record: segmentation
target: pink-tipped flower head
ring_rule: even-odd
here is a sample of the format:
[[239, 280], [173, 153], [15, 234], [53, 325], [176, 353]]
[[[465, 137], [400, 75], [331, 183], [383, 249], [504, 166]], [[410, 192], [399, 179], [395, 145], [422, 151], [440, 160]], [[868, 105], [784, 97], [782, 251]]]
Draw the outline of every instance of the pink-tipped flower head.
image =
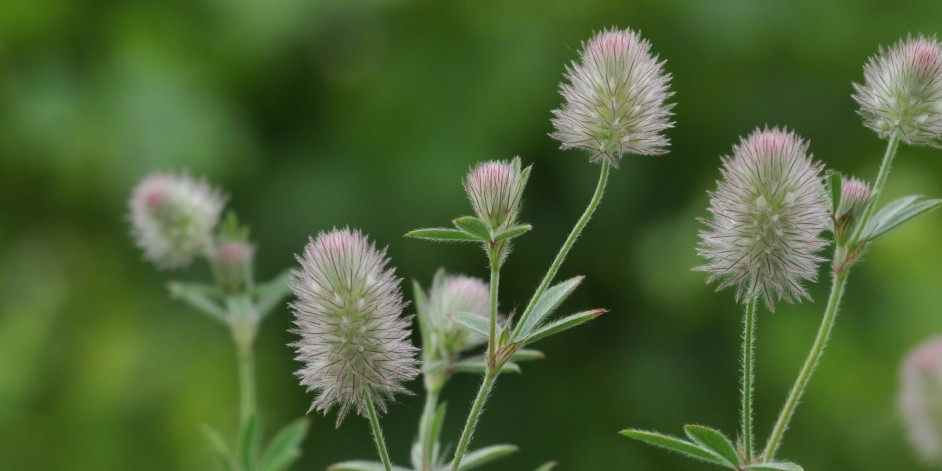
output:
[[521, 170], [521, 163], [519, 157], [515, 157], [512, 161], [492, 161], [481, 163], [471, 169], [464, 182], [464, 186], [477, 217], [494, 230], [508, 227], [516, 223], [529, 170]]
[[397, 393], [408, 393], [403, 384], [418, 375], [416, 351], [410, 340], [410, 318], [402, 316], [404, 304], [400, 290], [400, 281], [388, 267], [384, 249], [380, 251], [358, 231], [335, 229], [327, 233], [320, 233], [308, 243], [302, 256], [297, 257], [302, 267], [293, 271], [290, 285], [298, 299], [290, 304], [295, 314], [295, 331], [301, 338], [292, 344], [296, 349], [296, 359], [304, 364], [297, 374], [302, 385], [317, 394], [311, 408], [326, 413], [335, 405], [339, 406], [337, 427], [352, 408], [365, 418], [367, 409], [366, 402], [370, 397], [380, 410], [385, 412], [387, 402]]
[[940, 148], [942, 136], [942, 45], [933, 37], [918, 36], [909, 38], [889, 48], [881, 48], [877, 55], [870, 58], [864, 69], [864, 84], [854, 84], [855, 93], [853, 97], [860, 107], [859, 114], [863, 117], [865, 125], [873, 130], [882, 138], [887, 139], [894, 133], [904, 142], [911, 145], [929, 145]]
[[579, 60], [567, 66], [565, 77], [568, 83], [561, 83], [560, 90], [565, 102], [562, 107], [553, 111], [554, 138], [560, 141], [563, 149], [580, 148], [590, 152], [592, 162], [607, 158], [615, 167], [624, 154], [657, 155], [666, 153], [669, 142], [663, 132], [673, 126], [671, 119], [673, 105], [665, 102], [673, 95], [669, 90], [670, 75], [663, 70], [664, 62], [650, 52], [650, 43], [634, 31], [611, 29], [599, 33], [583, 45]]
[[840, 200], [834, 212], [833, 217], [834, 231], [835, 239], [839, 242], [844, 242], [852, 231], [869, 201], [871, 196], [871, 190], [869, 184], [856, 178], [850, 178], [842, 177]]
[[821, 174], [823, 165], [814, 162], [807, 152], [807, 144], [791, 132], [776, 129], [756, 131], [733, 148], [733, 156], [723, 157], [722, 177], [715, 192], [710, 192], [710, 220], [702, 220], [708, 228], [700, 232], [699, 254], [709, 261], [696, 269], [709, 274], [708, 282], [719, 281], [717, 290], [735, 285], [737, 300], [744, 302], [754, 296], [762, 296], [770, 310], [774, 310], [773, 297], [790, 301], [809, 297], [801, 284], [803, 280], [816, 280], [817, 266], [823, 259], [816, 254], [828, 244], [819, 236], [827, 226], [830, 206]]
[[902, 366], [901, 375], [901, 386], [898, 402], [901, 413], [907, 427], [910, 441], [920, 456], [927, 462], [937, 464], [942, 463], [942, 337], [937, 337], [922, 344], [909, 353]]
[[205, 180], [196, 180], [187, 173], [179, 174], [155, 173], [142, 180], [134, 190], [129, 203], [132, 232], [138, 246], [143, 250], [145, 257], [160, 268], [171, 269], [188, 266], [196, 255], [207, 255], [212, 245], [212, 234], [219, 220], [226, 199], [218, 190], [212, 189]]
[[239, 293], [253, 286], [253, 263], [255, 247], [246, 241], [240, 240], [221, 240], [216, 245], [212, 261], [216, 276], [220, 284], [230, 293]]
[[453, 321], [451, 316], [460, 312], [479, 315], [486, 319], [489, 315], [490, 298], [488, 285], [480, 279], [461, 275], [447, 275], [443, 273], [436, 276], [428, 295], [426, 310], [431, 332], [435, 340], [435, 344], [444, 358], [448, 358], [466, 349], [474, 347], [486, 342], [486, 338]]

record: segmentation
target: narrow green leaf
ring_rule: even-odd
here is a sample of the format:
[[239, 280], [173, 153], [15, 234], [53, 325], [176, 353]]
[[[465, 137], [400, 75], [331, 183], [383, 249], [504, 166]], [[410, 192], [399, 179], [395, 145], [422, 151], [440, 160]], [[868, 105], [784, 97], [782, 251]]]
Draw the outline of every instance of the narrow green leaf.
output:
[[739, 464], [740, 460], [739, 455], [734, 444], [724, 434], [717, 430], [708, 427], [697, 425], [686, 425], [684, 428], [686, 434], [689, 439], [701, 447], [709, 450], [724, 458], [728, 465], [733, 466]]
[[909, 196], [894, 201], [888, 204], [875, 215], [864, 231], [864, 235], [871, 240], [873, 240], [906, 222], [918, 216], [936, 208], [942, 205], [942, 200], [938, 199], [928, 200], [923, 200], [917, 196]]
[[511, 356], [511, 360], [519, 362], [528, 361], [541, 360], [545, 358], [545, 354], [541, 351], [529, 349], [520, 349], [515, 353]]
[[286, 425], [275, 435], [267, 446], [259, 462], [259, 469], [262, 471], [280, 471], [287, 468], [302, 455], [300, 445], [308, 430], [308, 423], [307, 419], [302, 417], [293, 421]]
[[464, 216], [453, 220], [453, 224], [460, 230], [465, 232], [481, 241], [491, 241], [491, 234], [486, 224], [478, 218], [473, 216]]
[[535, 330], [522, 341], [524, 345], [530, 344], [549, 336], [569, 329], [579, 325], [597, 317], [607, 312], [605, 309], [597, 309], [586, 311], [571, 315], [542, 326]]
[[180, 300], [213, 319], [227, 325], [229, 324], [228, 314], [224, 307], [214, 299], [225, 299], [225, 295], [217, 289], [211, 286], [193, 283], [173, 282], [169, 282], [168, 287], [171, 298]]
[[432, 462], [437, 461], [438, 444], [440, 440], [441, 432], [447, 408], [445, 403], [440, 403], [435, 412], [426, 437], [428, 441], [427, 443], [428, 449], [433, 450]]
[[486, 338], [489, 336], [489, 319], [477, 313], [461, 312], [452, 312], [448, 314], [455, 322], [467, 328], [472, 331], [482, 335]]
[[687, 441], [675, 437], [654, 432], [635, 429], [628, 429], [618, 432], [622, 435], [631, 438], [693, 458], [722, 466], [727, 466], [723, 458], [711, 451], [703, 449], [696, 445]]
[[559, 283], [547, 289], [536, 303], [525, 323], [521, 328], [520, 333], [521, 337], [525, 337], [562, 303], [575, 289], [585, 277], [577, 276]]
[[832, 205], [831, 212], [835, 213], [840, 205], [840, 201], [842, 192], [842, 177], [840, 173], [835, 171], [828, 171], [826, 177], [827, 184], [831, 197]]
[[[333, 464], [328, 467], [326, 471], [386, 471], [383, 463], [359, 460], [357, 461], [351, 461]], [[392, 466], [392, 471], [412, 471], [408, 469], [396, 465]]]
[[535, 471], [550, 471], [555, 468], [558, 464], [558, 463], [554, 461], [550, 461], [550, 462], [545, 463], [538, 467]]
[[[483, 465], [513, 453], [519, 450], [516, 445], [494, 445], [479, 450], [468, 452], [464, 457], [460, 464], [460, 471], [468, 471], [479, 467]], [[445, 467], [449, 470], [452, 466], [452, 462]]]
[[506, 229], [500, 232], [493, 237], [495, 241], [509, 240], [520, 236], [532, 230], [532, 225], [528, 224], [519, 224]]
[[458, 229], [442, 228], [426, 228], [424, 229], [416, 229], [404, 235], [407, 237], [442, 242], [481, 242], [478, 238]]
[[[452, 373], [461, 373], [484, 374], [488, 368], [485, 360], [481, 355], [461, 360], [452, 365]], [[508, 361], [501, 368], [500, 373], [521, 373], [520, 367], [515, 363]]]
[[258, 416], [254, 414], [249, 417], [244, 427], [240, 430], [239, 445], [239, 457], [243, 470], [255, 470], [258, 459], [258, 451], [260, 443], [260, 426]]
[[803, 471], [802, 467], [796, 464], [788, 462], [769, 462], [767, 463], [760, 463], [747, 465], [744, 469], [752, 471]]
[[291, 289], [289, 283], [291, 276], [290, 270], [285, 270], [270, 280], [254, 288], [251, 292], [257, 300], [255, 305], [261, 319], [273, 312], [276, 307], [283, 305], [284, 301], [291, 293]]
[[419, 282], [413, 279], [412, 284], [414, 295], [414, 303], [419, 326], [423, 352], [423, 355], [428, 355], [432, 340], [430, 328], [426, 310], [427, 296]]
[[225, 438], [217, 431], [213, 428], [203, 423], [199, 428], [201, 432], [204, 436], [213, 454], [214, 461], [219, 469], [223, 471], [235, 471], [235, 466], [234, 459], [230, 448]]
[[523, 168], [520, 174], [520, 186], [523, 190], [526, 186], [531, 173], [532, 165]]

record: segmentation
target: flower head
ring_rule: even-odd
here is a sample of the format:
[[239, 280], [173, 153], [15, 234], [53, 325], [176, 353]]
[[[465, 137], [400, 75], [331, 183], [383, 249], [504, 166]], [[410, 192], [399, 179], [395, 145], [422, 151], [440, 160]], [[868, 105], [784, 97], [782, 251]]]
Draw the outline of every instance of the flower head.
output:
[[481, 163], [471, 169], [464, 182], [464, 186], [476, 215], [493, 230], [508, 227], [516, 223], [523, 192], [527, 180], [526, 175], [521, 169], [521, 163], [519, 157], [515, 157], [512, 161], [492, 161]]
[[600, 32], [583, 45], [579, 60], [567, 66], [565, 77], [568, 82], [561, 84], [560, 90], [565, 102], [561, 108], [553, 111], [553, 137], [561, 142], [563, 149], [583, 148], [592, 154], [591, 161], [597, 161], [605, 157], [615, 166], [624, 154], [657, 155], [665, 153], [669, 143], [663, 132], [673, 126], [671, 119], [673, 104], [664, 103], [673, 94], [669, 90], [670, 75], [663, 71], [664, 62], [650, 52], [650, 43], [630, 29], [622, 30], [611, 29]]
[[733, 148], [733, 155], [723, 158], [722, 178], [715, 192], [710, 193], [710, 211], [712, 218], [703, 221], [708, 228], [700, 232], [699, 254], [709, 261], [696, 269], [709, 273], [708, 281], [719, 281], [717, 289], [735, 286], [737, 299], [742, 302], [761, 294], [770, 310], [774, 310], [773, 297], [790, 301], [809, 297], [800, 283], [804, 280], [816, 280], [817, 264], [823, 260], [815, 254], [828, 244], [819, 235], [826, 228], [830, 211], [826, 190], [821, 177], [822, 165], [814, 162], [807, 153], [807, 144], [791, 132], [776, 129], [756, 131]]
[[922, 344], [909, 353], [902, 366], [901, 375], [901, 386], [898, 403], [903, 418], [907, 426], [909, 439], [919, 454], [925, 461], [933, 463], [942, 463], [942, 337], [937, 337]]
[[129, 203], [132, 233], [139, 247], [144, 251], [145, 257], [161, 268], [171, 269], [184, 267], [190, 264], [195, 256], [207, 253], [212, 244], [213, 231], [218, 221], [225, 202], [225, 197], [203, 180], [196, 180], [186, 173], [180, 175], [157, 173], [144, 178], [135, 188]]
[[833, 216], [834, 230], [835, 239], [842, 243], [853, 229], [870, 199], [871, 195], [871, 190], [869, 184], [856, 178], [850, 178], [842, 177], [840, 201], [835, 209]]
[[452, 314], [460, 312], [475, 314], [488, 319], [490, 303], [489, 288], [485, 282], [477, 278], [460, 275], [448, 275], [443, 272], [435, 278], [429, 291], [426, 306], [426, 315], [437, 346], [446, 357], [484, 343], [486, 338], [453, 321]]
[[216, 245], [212, 261], [215, 272], [220, 284], [229, 292], [237, 293], [251, 287], [253, 283], [253, 262], [255, 247], [246, 241], [240, 240], [221, 240]]
[[855, 93], [853, 97], [860, 106], [859, 114], [863, 117], [865, 125], [873, 130], [882, 138], [886, 139], [895, 133], [904, 142], [911, 145], [921, 145], [942, 146], [939, 141], [942, 136], [942, 45], [933, 37], [920, 36], [902, 41], [890, 48], [881, 48], [877, 55], [870, 58], [864, 69], [864, 84], [854, 84]]
[[302, 256], [297, 257], [302, 268], [293, 271], [290, 285], [298, 299], [290, 305], [295, 313], [295, 331], [301, 338], [292, 344], [297, 350], [296, 359], [304, 364], [297, 374], [301, 384], [317, 394], [311, 408], [325, 413], [335, 405], [339, 406], [337, 425], [341, 423], [351, 408], [366, 417], [366, 401], [371, 400], [385, 413], [387, 401], [396, 393], [409, 393], [401, 384], [414, 378], [418, 373], [415, 349], [410, 340], [409, 318], [401, 316], [404, 306], [400, 289], [400, 281], [388, 266], [384, 251], [380, 251], [358, 231], [335, 229], [327, 233], [320, 233], [308, 243]]

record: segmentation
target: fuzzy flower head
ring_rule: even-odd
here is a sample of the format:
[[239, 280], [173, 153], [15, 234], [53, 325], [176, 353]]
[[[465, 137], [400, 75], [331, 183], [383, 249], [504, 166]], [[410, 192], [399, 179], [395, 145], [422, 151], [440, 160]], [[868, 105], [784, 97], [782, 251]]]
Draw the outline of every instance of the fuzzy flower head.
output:
[[516, 223], [529, 170], [521, 170], [521, 162], [518, 156], [511, 161], [492, 161], [481, 163], [471, 169], [464, 182], [464, 187], [471, 202], [477, 217], [483, 221], [493, 230], [509, 227]]
[[860, 106], [859, 114], [863, 117], [865, 125], [873, 130], [882, 138], [887, 139], [895, 132], [903, 142], [912, 145], [928, 145], [941, 148], [942, 128], [942, 45], [933, 37], [919, 36], [902, 41], [890, 48], [881, 48], [880, 52], [869, 60], [864, 69], [864, 84], [854, 84], [855, 92], [853, 97]]
[[453, 321], [452, 314], [460, 312], [469, 313], [488, 318], [490, 302], [489, 287], [485, 282], [477, 278], [460, 275], [447, 275], [442, 271], [435, 278], [429, 291], [426, 306], [426, 313], [436, 345], [442, 355], [448, 357], [486, 342], [486, 338]]
[[292, 344], [297, 353], [296, 359], [304, 364], [297, 374], [302, 385], [317, 394], [311, 408], [325, 413], [335, 405], [339, 406], [337, 427], [352, 408], [362, 416], [366, 416], [368, 396], [385, 413], [387, 402], [397, 393], [409, 393], [402, 385], [417, 375], [416, 349], [410, 342], [409, 318], [401, 316], [404, 306], [400, 289], [400, 281], [387, 266], [388, 258], [358, 231], [335, 229], [327, 233], [320, 233], [308, 243], [302, 256], [297, 257], [302, 268], [293, 271], [290, 285], [298, 299], [290, 304], [295, 314], [295, 331], [301, 338]]
[[138, 245], [144, 252], [145, 258], [156, 264], [159, 268], [172, 269], [188, 266], [196, 255], [206, 254], [212, 245], [213, 231], [219, 220], [226, 199], [218, 190], [212, 189], [205, 180], [196, 180], [187, 173], [179, 175], [164, 173], [155, 173], [142, 180], [133, 191], [129, 204], [132, 233]]
[[710, 220], [702, 220], [708, 227], [701, 232], [698, 253], [709, 261], [696, 269], [708, 273], [708, 282], [718, 281], [718, 289], [735, 286], [737, 300], [743, 302], [761, 294], [769, 309], [774, 311], [773, 298], [792, 300], [809, 297], [801, 284], [803, 280], [816, 280], [817, 266], [823, 259], [816, 254], [828, 244], [819, 235], [827, 227], [830, 206], [821, 174], [823, 168], [807, 154], [807, 144], [791, 132], [776, 129], [756, 131], [733, 148], [733, 156], [723, 157], [722, 177], [715, 192], [710, 192]]
[[926, 342], [914, 349], [903, 362], [901, 373], [901, 387], [898, 400], [898, 405], [907, 428], [910, 441], [918, 453], [926, 462], [938, 464], [942, 462], [942, 337], [937, 337]]
[[671, 119], [673, 105], [665, 102], [673, 93], [669, 91], [670, 75], [663, 70], [664, 62], [650, 52], [651, 44], [634, 31], [610, 29], [599, 33], [583, 45], [579, 60], [571, 63], [566, 69], [565, 78], [568, 83], [561, 83], [560, 92], [564, 99], [563, 107], [553, 111], [554, 138], [560, 141], [563, 149], [580, 148], [590, 152], [592, 162], [607, 158], [615, 167], [624, 154], [657, 155], [666, 153], [669, 142], [663, 133], [674, 125]]
[[230, 293], [240, 293], [253, 285], [253, 263], [255, 247], [246, 241], [240, 240], [221, 240], [216, 245], [212, 260], [213, 266], [219, 283]]

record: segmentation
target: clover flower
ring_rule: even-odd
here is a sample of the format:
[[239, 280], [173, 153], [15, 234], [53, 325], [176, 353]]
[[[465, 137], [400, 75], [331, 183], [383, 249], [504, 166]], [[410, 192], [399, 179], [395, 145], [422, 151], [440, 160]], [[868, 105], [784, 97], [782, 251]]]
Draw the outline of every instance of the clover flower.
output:
[[196, 180], [187, 173], [179, 175], [164, 173], [155, 173], [142, 180], [133, 191], [129, 204], [132, 234], [145, 257], [160, 268], [169, 269], [181, 268], [189, 265], [194, 257], [208, 253], [212, 245], [213, 230], [217, 224], [226, 198], [204, 180]]
[[238, 240], [221, 240], [216, 245], [212, 261], [216, 276], [220, 284], [230, 293], [237, 293], [251, 287], [253, 283], [253, 263], [255, 247], [246, 241]]
[[512, 161], [490, 161], [479, 164], [471, 169], [464, 182], [464, 187], [471, 202], [477, 217], [483, 221], [493, 230], [509, 227], [516, 222], [524, 188], [526, 183], [526, 179], [521, 170], [521, 163], [519, 157], [515, 157]]
[[571, 63], [566, 69], [565, 78], [568, 83], [561, 83], [560, 92], [564, 99], [563, 107], [553, 110], [554, 117], [552, 121], [555, 131], [550, 135], [561, 142], [563, 149], [580, 148], [590, 152], [592, 162], [607, 158], [615, 167], [624, 154], [657, 155], [665, 153], [669, 142], [662, 132], [674, 126], [671, 120], [673, 104], [664, 103], [673, 93], [669, 91], [670, 75], [663, 70], [664, 62], [650, 52], [650, 43], [634, 31], [610, 29], [599, 33], [583, 45], [579, 60]]
[[443, 355], [450, 356], [463, 350], [483, 344], [488, 339], [451, 320], [454, 313], [462, 312], [480, 315], [485, 319], [489, 317], [490, 293], [488, 285], [480, 279], [461, 275], [448, 275], [436, 276], [428, 294], [427, 315], [432, 333]]
[[335, 229], [327, 233], [320, 233], [308, 243], [302, 255], [297, 257], [302, 268], [293, 271], [290, 285], [298, 299], [290, 304], [295, 314], [295, 331], [301, 338], [292, 344], [303, 367], [296, 373], [304, 387], [317, 394], [311, 408], [326, 413], [336, 404], [339, 408], [337, 423], [338, 427], [350, 409], [355, 409], [362, 417], [367, 415], [367, 401], [371, 400], [385, 413], [387, 402], [397, 393], [409, 393], [403, 384], [418, 375], [415, 347], [410, 342], [410, 318], [401, 316], [404, 306], [400, 289], [400, 281], [388, 265], [384, 250], [380, 251], [358, 231]]
[[718, 181], [717, 191], [710, 193], [710, 220], [701, 220], [708, 228], [700, 232], [699, 254], [709, 262], [695, 269], [708, 273], [708, 282], [718, 281], [717, 290], [735, 285], [737, 301], [743, 302], [755, 296], [762, 296], [770, 310], [774, 311], [773, 298], [789, 301], [809, 297], [801, 284], [803, 280], [816, 280], [817, 266], [823, 259], [816, 254], [828, 244], [819, 235], [826, 228], [830, 211], [826, 190], [821, 177], [822, 165], [814, 162], [807, 152], [807, 144], [791, 132], [776, 129], [757, 130], [734, 147], [732, 156], [723, 157], [722, 180]]
[[907, 427], [910, 441], [922, 459], [931, 463], [942, 463], [942, 337], [937, 337], [922, 344], [909, 353], [903, 363], [901, 371], [901, 389], [899, 394], [898, 403], [902, 417]]
[[911, 145], [926, 145], [941, 147], [939, 140], [942, 136], [942, 45], [933, 37], [919, 36], [914, 38], [910, 37], [889, 48], [881, 48], [877, 55], [870, 58], [864, 69], [864, 84], [854, 84], [855, 93], [853, 97], [860, 107], [859, 114], [863, 117], [865, 125], [875, 131], [881, 138], [886, 139], [895, 133], [904, 142]]

